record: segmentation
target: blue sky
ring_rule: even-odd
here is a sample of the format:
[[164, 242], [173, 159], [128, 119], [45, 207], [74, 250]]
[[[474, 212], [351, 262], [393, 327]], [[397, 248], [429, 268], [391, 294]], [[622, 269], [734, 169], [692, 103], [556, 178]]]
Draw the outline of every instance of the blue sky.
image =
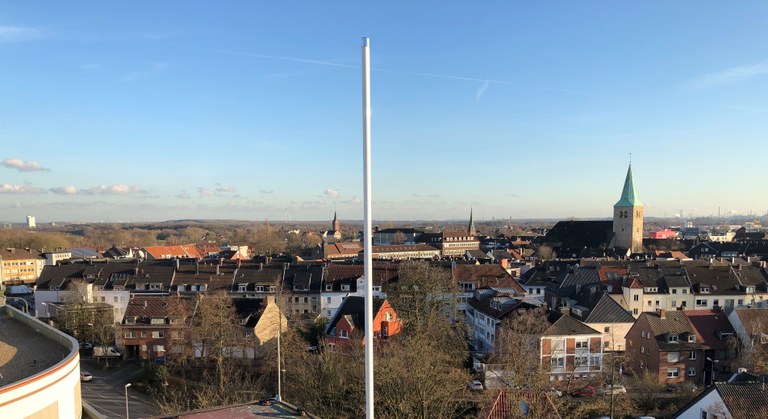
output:
[[140, 221], [191, 218], [328, 220], [336, 209], [341, 219], [362, 219], [361, 37], [371, 37], [372, 89], [373, 216], [380, 220], [467, 218], [471, 206], [477, 218], [607, 218], [618, 200], [631, 152], [637, 192], [650, 216], [691, 215], [765, 213], [768, 208], [763, 154], [768, 124], [768, 2], [758, 1], [732, 5], [724, 2], [481, 2], [426, 1], [354, 2], [139, 2], [15, 2], [0, 3], [0, 220], [19, 221], [31, 213], [40, 221]]

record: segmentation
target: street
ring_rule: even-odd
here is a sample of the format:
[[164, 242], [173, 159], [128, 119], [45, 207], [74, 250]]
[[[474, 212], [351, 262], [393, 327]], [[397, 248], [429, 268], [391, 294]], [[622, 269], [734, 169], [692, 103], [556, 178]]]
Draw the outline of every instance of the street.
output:
[[[125, 403], [125, 384], [141, 373], [141, 364], [137, 361], [109, 360], [109, 369], [102, 369], [103, 361], [99, 365], [93, 358], [81, 358], [81, 369], [90, 372], [94, 379], [90, 382], [81, 382], [83, 400], [88, 402], [97, 412], [109, 418], [125, 418], [126, 414]], [[130, 418], [141, 418], [154, 416], [160, 413], [153, 400], [148, 396], [128, 387], [128, 403]]]

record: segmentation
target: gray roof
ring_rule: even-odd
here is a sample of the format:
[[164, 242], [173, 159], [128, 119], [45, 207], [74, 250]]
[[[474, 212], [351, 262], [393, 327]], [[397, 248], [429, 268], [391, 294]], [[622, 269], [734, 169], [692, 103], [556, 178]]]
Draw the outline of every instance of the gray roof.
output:
[[557, 336], [590, 335], [598, 335], [602, 334], [574, 318], [557, 312], [549, 312], [547, 315], [547, 319], [552, 325], [544, 331], [543, 336]]
[[598, 297], [586, 305], [590, 310], [582, 321], [586, 323], [634, 323], [634, 317], [609, 295], [605, 293], [600, 293]]
[[593, 284], [600, 284], [600, 280], [598, 270], [593, 267], [579, 267], [570, 272], [566, 273], [563, 277], [559, 288], [582, 286]]

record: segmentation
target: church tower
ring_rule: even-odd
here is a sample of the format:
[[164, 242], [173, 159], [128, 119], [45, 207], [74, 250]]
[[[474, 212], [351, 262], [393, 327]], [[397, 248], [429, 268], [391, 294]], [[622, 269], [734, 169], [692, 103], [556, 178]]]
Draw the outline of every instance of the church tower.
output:
[[334, 211], [334, 216], [332, 224], [332, 231], [335, 232], [340, 232], [340, 222], [338, 221], [336, 211]]
[[614, 232], [613, 246], [628, 249], [633, 253], [641, 253], [643, 250], [642, 244], [644, 207], [636, 196], [631, 167], [630, 163], [620, 200], [614, 205], [613, 222], [613, 234]]
[[470, 215], [468, 228], [467, 232], [471, 237], [475, 237], [476, 235], [476, 230], [475, 225], [473, 219], [473, 210], [471, 209]]

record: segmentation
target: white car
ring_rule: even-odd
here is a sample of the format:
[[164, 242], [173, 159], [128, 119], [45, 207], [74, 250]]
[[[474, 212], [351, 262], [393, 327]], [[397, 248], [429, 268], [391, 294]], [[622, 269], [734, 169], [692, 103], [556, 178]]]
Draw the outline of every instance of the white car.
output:
[[473, 391], [478, 391], [483, 390], [483, 385], [481, 381], [477, 380], [472, 380], [469, 385], [469, 389]]
[[92, 374], [87, 371], [83, 370], [80, 370], [80, 378], [81, 382], [88, 382], [92, 381], [93, 377]]
[[607, 385], [599, 389], [598, 394], [601, 395], [611, 395], [626, 394], [626, 389], [623, 385], [615, 384], [613, 385]]

